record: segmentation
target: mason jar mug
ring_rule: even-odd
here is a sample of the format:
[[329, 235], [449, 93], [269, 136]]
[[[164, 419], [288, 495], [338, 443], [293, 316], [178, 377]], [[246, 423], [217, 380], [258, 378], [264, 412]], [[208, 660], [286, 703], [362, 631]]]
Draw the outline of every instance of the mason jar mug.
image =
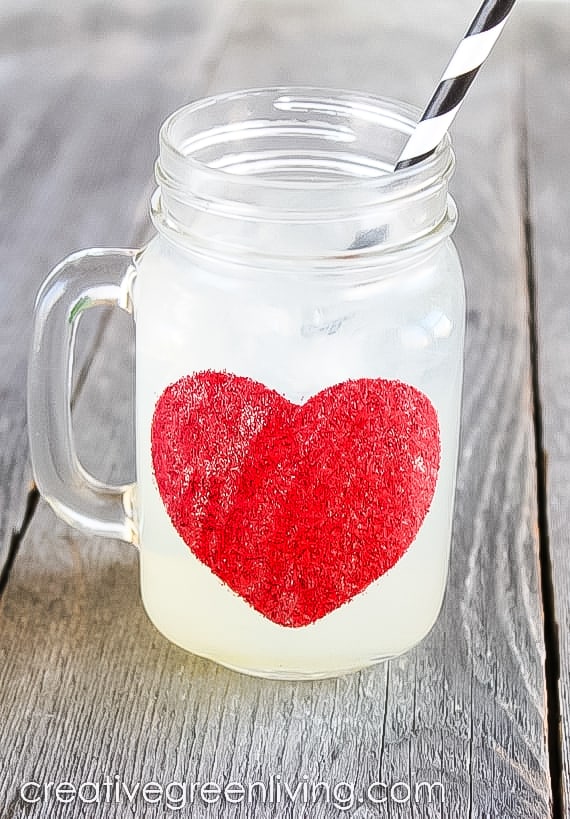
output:
[[[232, 93], [196, 102], [175, 112], [162, 127], [151, 211], [157, 233], [141, 251], [89, 250], [70, 256], [51, 273], [38, 294], [29, 376], [29, 422], [33, 467], [39, 490], [62, 518], [82, 530], [130, 541], [140, 549], [141, 592], [146, 611], [157, 628], [178, 646], [238, 670], [269, 677], [306, 678], [342, 674], [402, 653], [422, 640], [436, 620], [442, 601], [448, 565], [458, 445], [465, 307], [461, 266], [451, 238], [457, 212], [447, 190], [454, 160], [447, 136], [433, 155], [400, 172], [391, 169], [420, 112], [403, 104], [352, 92], [277, 88]], [[136, 482], [126, 487], [107, 486], [88, 474], [76, 458], [71, 430], [69, 389], [76, 328], [87, 308], [104, 303], [133, 313], [136, 337]]]

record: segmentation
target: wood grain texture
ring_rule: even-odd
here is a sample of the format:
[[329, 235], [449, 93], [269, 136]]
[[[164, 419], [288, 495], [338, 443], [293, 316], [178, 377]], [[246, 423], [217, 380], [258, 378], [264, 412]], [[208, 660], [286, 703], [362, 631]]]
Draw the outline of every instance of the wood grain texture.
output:
[[570, 471], [570, 243], [568, 228], [570, 217], [570, 78], [567, 44], [570, 40], [570, 7], [545, 4], [531, 9], [525, 42], [525, 73], [528, 140], [526, 161], [529, 187], [529, 214], [536, 307], [537, 359], [544, 460], [546, 500], [545, 536], [550, 554], [557, 632], [553, 628], [552, 639], [559, 638], [560, 664], [559, 696], [562, 721], [562, 777], [564, 809], [568, 811], [570, 803], [570, 567], [570, 497], [567, 489]]
[[[6, 816], [22, 815], [18, 786], [27, 779], [81, 782], [118, 774], [124, 781], [251, 782], [279, 776], [294, 787], [299, 781], [355, 782], [359, 793], [371, 782], [443, 782], [445, 801], [376, 805], [356, 803], [348, 814], [355, 817], [545, 819], [551, 815], [546, 737], [543, 634], [538, 576], [536, 495], [526, 283], [519, 188], [517, 110], [518, 68], [513, 37], [498, 46], [494, 63], [484, 68], [455, 127], [458, 165], [454, 189], [462, 216], [456, 236], [465, 267], [469, 305], [462, 443], [453, 552], [446, 603], [436, 627], [419, 648], [388, 664], [337, 680], [303, 683], [278, 683], [245, 678], [185, 653], [165, 641], [146, 620], [138, 595], [136, 553], [126, 545], [76, 535], [41, 503], [23, 543], [0, 606], [0, 800]], [[431, 15], [417, 27], [417, 4], [408, 0], [397, 5], [362, 0], [353, 4], [292, 0], [244, 1], [220, 61], [200, 91], [269, 83], [311, 83], [360, 88], [421, 102], [429, 92], [447, 54], [465, 26], [465, 14], [443, 2], [430, 3]], [[124, 327], [110, 331], [89, 375], [97, 390], [87, 387], [76, 408], [77, 427], [86, 433], [81, 445], [100, 475], [125, 475], [124, 422], [130, 384], [122, 377], [130, 355]], [[199, 801], [182, 813], [191, 817], [339, 816], [339, 809], [322, 801], [305, 811], [297, 804], [209, 807]], [[121, 211], [121, 196], [105, 172], [105, 181], [93, 171], [80, 214], [89, 233], [88, 208], [105, 221], [108, 196]], [[69, 817], [113, 815], [74, 803], [48, 815]], [[124, 163], [130, 155], [129, 140], [119, 141], [110, 149], [111, 162]], [[141, 57], [136, 69], [139, 82], [156, 71], [156, 64]], [[136, 166], [131, 183], [144, 193], [147, 173]], [[172, 69], [172, 93], [185, 82], [184, 72]], [[146, 806], [144, 817], [164, 816], [163, 807]], [[47, 815], [38, 804], [25, 813], [35, 818]], [[121, 108], [123, 91], [107, 103]]]

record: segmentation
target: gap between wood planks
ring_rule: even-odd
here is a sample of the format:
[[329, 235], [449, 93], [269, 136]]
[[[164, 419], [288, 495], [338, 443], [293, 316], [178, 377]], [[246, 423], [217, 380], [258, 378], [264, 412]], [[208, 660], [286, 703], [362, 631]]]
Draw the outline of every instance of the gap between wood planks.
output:
[[529, 333], [531, 364], [533, 415], [537, 482], [537, 504], [539, 535], [540, 580], [543, 608], [548, 751], [552, 794], [552, 819], [565, 819], [564, 804], [562, 735], [560, 695], [559, 689], [560, 669], [559, 628], [557, 619], [550, 548], [547, 491], [547, 454], [544, 448], [543, 419], [540, 387], [536, 292], [537, 286], [530, 202], [529, 158], [528, 130], [525, 103], [526, 97], [525, 71], [522, 65], [519, 101], [520, 145], [519, 161], [521, 208], [527, 278]]
[[39, 493], [34, 483], [27, 494], [24, 516], [20, 527], [12, 533], [7, 555], [3, 566], [0, 572], [0, 599], [7, 585], [12, 567], [16, 559], [20, 545], [33, 518], [39, 499]]

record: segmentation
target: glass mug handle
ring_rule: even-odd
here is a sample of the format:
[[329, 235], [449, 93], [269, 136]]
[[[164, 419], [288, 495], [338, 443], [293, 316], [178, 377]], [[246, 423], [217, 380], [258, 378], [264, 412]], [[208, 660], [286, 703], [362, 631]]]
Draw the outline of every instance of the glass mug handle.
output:
[[28, 422], [32, 465], [38, 489], [57, 514], [67, 522], [83, 531], [136, 543], [137, 533], [133, 504], [135, 484], [109, 486], [89, 474], [80, 463], [74, 445], [71, 420], [71, 391], [75, 341], [79, 317], [90, 307], [103, 305], [116, 306], [132, 314], [131, 290], [137, 251], [124, 249], [89, 249], [71, 255], [55, 267], [43, 284], [36, 299], [34, 328], [28, 372]]

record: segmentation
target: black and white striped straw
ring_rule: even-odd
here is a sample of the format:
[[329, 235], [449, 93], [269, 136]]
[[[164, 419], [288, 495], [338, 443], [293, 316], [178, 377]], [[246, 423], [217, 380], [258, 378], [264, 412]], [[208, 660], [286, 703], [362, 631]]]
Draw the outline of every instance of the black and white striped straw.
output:
[[394, 169], [396, 171], [417, 163], [434, 152], [451, 124], [459, 109], [473, 80], [495, 44], [514, 6], [515, 0], [484, 0], [465, 35], [448, 64], [437, 88], [399, 157]]

